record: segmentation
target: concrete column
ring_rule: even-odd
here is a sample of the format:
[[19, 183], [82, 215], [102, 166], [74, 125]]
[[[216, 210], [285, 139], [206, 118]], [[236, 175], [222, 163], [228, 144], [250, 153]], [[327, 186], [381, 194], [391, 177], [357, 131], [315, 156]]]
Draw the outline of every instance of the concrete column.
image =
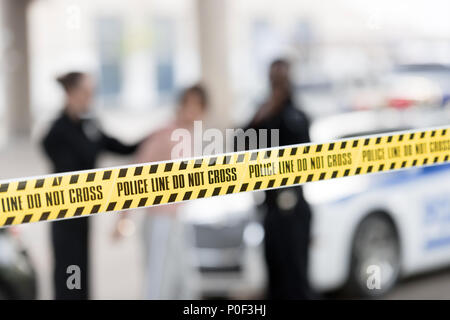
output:
[[225, 0], [197, 0], [197, 9], [200, 55], [201, 63], [202, 81], [208, 90], [210, 95], [211, 105], [210, 115], [211, 125], [220, 128], [225, 128], [230, 126], [230, 113], [232, 105], [232, 99], [229, 72], [229, 45], [227, 35], [227, 9], [229, 2]]
[[28, 136], [30, 132], [31, 121], [30, 102], [29, 73], [28, 48], [27, 15], [27, 8], [30, 0], [1, 0], [1, 4], [0, 8], [2, 15], [2, 34], [6, 43], [2, 69], [5, 70], [5, 82], [6, 114], [7, 112], [6, 124], [8, 128], [9, 137]]

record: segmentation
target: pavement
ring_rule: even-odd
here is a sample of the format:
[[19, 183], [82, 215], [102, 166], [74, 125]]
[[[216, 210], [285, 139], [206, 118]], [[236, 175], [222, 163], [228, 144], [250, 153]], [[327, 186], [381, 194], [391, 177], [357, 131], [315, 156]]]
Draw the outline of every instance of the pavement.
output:
[[424, 299], [439, 300], [446, 300], [450, 299], [450, 267], [422, 274], [401, 280], [393, 290], [383, 298], [393, 300], [411, 300], [420, 300]]

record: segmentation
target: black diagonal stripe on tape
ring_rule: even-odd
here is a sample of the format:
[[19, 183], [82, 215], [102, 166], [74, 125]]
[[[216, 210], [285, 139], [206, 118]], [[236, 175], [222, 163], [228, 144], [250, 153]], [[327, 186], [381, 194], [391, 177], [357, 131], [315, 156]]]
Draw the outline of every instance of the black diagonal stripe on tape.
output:
[[275, 180], [276, 179], [273, 179], [269, 180], [269, 181], [267, 185], [267, 188], [272, 188], [274, 186]]
[[51, 212], [47, 211], [42, 213], [40, 218], [39, 221], [43, 221], [47, 220], [50, 214], [50, 213]]
[[132, 203], [132, 200], [130, 199], [129, 199], [125, 201], [122, 207], [123, 211], [125, 209], [131, 208], [130, 207]]
[[177, 197], [178, 193], [174, 193], [170, 195], [168, 202], [170, 203], [175, 202]]
[[4, 183], [0, 185], [0, 192], [7, 192], [9, 185], [9, 183]]
[[398, 141], [402, 141], [404, 136], [403, 134], [400, 134], [398, 138]]
[[76, 184], [78, 182], [79, 176], [77, 173], [76, 175], [72, 175], [70, 179], [70, 182], [68, 183], [72, 184]]
[[142, 174], [143, 168], [142, 166], [137, 166], [139, 167], [136, 167], [134, 172], [134, 176], [138, 176]]
[[194, 164], [194, 168], [200, 168], [202, 166], [203, 160], [204, 159], [196, 159]]
[[365, 146], [369, 145], [370, 141], [370, 138], [366, 138], [364, 141], [364, 146]]
[[114, 211], [115, 209], [115, 205], [116, 207], [117, 202], [111, 202], [108, 204], [107, 211]]
[[96, 173], [94, 172], [90, 172], [92, 173], [88, 173], [86, 180], [86, 182], [91, 182], [95, 180]]
[[425, 137], [426, 133], [425, 132], [421, 132], [420, 138], [423, 139]]
[[409, 137], [410, 140], [413, 140], [415, 135], [414, 133], [411, 133]]
[[324, 180], [326, 175], [326, 172], [322, 172], [319, 177], [319, 180]]
[[368, 165], [367, 172], [367, 173], [371, 173], [373, 168], [373, 167], [371, 164], [369, 167]]
[[416, 166], [417, 164], [417, 159], [414, 159], [412, 163], [412, 166]]
[[61, 185], [62, 177], [54, 177], [53, 181], [52, 186], [59, 186]]
[[103, 178], [101, 179], [105, 180], [109, 180], [111, 177], [112, 171], [110, 170], [105, 171], [103, 173]]
[[140, 199], [138, 205], [138, 207], [144, 207], [146, 205], [148, 198], [146, 197], [144, 197]]
[[278, 157], [283, 157], [285, 150], [286, 149], [279, 149], [278, 152]]
[[223, 164], [229, 164], [231, 159], [231, 156], [224, 156], [223, 159]]
[[149, 173], [152, 174], [156, 173], [158, 169], [158, 164], [154, 164], [150, 166], [150, 168]]
[[380, 164], [378, 170], [379, 171], [383, 171], [384, 167], [384, 164]]
[[57, 219], [60, 219], [65, 217], [67, 213], [68, 210], [66, 209], [61, 209], [58, 214], [57, 217]]
[[344, 149], [346, 148], [347, 141], [346, 143], [346, 141], [342, 141], [344, 142], [341, 142], [341, 147], [339, 148]]
[[170, 172], [172, 170], [173, 164], [172, 162], [169, 162], [165, 164], [165, 166], [164, 171], [166, 172]]
[[322, 148], [322, 144], [320, 144], [316, 146], [316, 152], [321, 152]]
[[36, 179], [35, 188], [42, 188], [44, 184], [45, 179], [38, 179], [37, 181]]
[[217, 157], [213, 157], [209, 159], [209, 163], [208, 166], [212, 166], [216, 165], [217, 159]]
[[441, 135], [444, 136], [446, 135], [447, 129], [442, 129], [442, 131]]
[[436, 132], [434, 129], [431, 133], [431, 137], [434, 137], [436, 133]]
[[259, 190], [261, 186], [262, 182], [261, 181], [257, 181], [254, 186], [253, 190]]
[[183, 201], [189, 200], [190, 199], [192, 195], [192, 191], [189, 191], [185, 192], [185, 193], [183, 197]]
[[179, 170], [184, 170], [186, 169], [188, 165], [188, 161], [181, 161], [179, 166]]
[[294, 180], [294, 184], [298, 184], [300, 182], [301, 176], [296, 176]]
[[290, 154], [291, 156], [295, 156], [297, 154], [298, 148], [297, 147], [293, 147], [291, 150]]
[[271, 150], [267, 150], [265, 153], [264, 158], [266, 159], [270, 158], [271, 154]]
[[207, 190], [208, 189], [201, 189], [198, 194], [197, 198], [204, 198], [206, 194]]
[[162, 199], [162, 195], [159, 195], [155, 197], [153, 204], [156, 205], [161, 203]]
[[336, 178], [338, 174], [338, 171], [333, 171], [331, 178]]
[[240, 191], [241, 192], [245, 192], [246, 191], [248, 187], [248, 183], [243, 183], [245, 184], [242, 184]]
[[439, 157], [437, 156], [435, 157], [433, 162], [435, 163], [438, 162]]
[[222, 187], [216, 187], [213, 191], [213, 192], [212, 196], [216, 196], [220, 194], [221, 188]]
[[18, 190], [25, 190], [27, 183], [27, 181], [22, 181], [18, 183], [17, 191]]
[[230, 185], [232, 186], [229, 186], [226, 193], [229, 194], [233, 193], [234, 189], [235, 189], [235, 185]]
[[329, 146], [328, 151], [332, 151], [334, 149], [335, 143], [330, 143]]
[[8, 217], [6, 220], [4, 225], [6, 226], [8, 225], [12, 225], [14, 221], [15, 217]]
[[101, 206], [100, 204], [97, 204], [93, 206], [91, 210], [90, 214], [93, 214], [98, 213]]
[[359, 175], [362, 169], [361, 167], [357, 167], [357, 169], [355, 171], [355, 175]]
[[121, 178], [126, 177], [128, 170], [128, 168], [123, 168], [119, 170], [119, 172], [118, 177]]
[[401, 165], [401, 168], [404, 168], [406, 166], [407, 162], [408, 161], [403, 161]]
[[392, 164], [391, 162], [390, 169], [390, 170], [394, 169], [396, 164], [394, 161]]
[[303, 154], [308, 154], [310, 150], [310, 146], [305, 146], [303, 150]]
[[423, 161], [423, 165], [427, 164], [428, 162], [428, 158], [425, 158]]
[[354, 148], [356, 148], [358, 146], [359, 140], [354, 140], [352, 146]]
[[388, 136], [387, 141], [389, 143], [391, 143], [393, 139], [393, 137], [392, 136]]
[[307, 177], [307, 182], [309, 182], [313, 180], [313, 174], [309, 174]]
[[348, 170], [347, 168], [344, 172], [344, 175], [342, 176], [348, 176], [350, 172], [349, 168]]
[[32, 215], [33, 214], [28, 214], [24, 216], [22, 222], [23, 223], [27, 223], [31, 221]]
[[74, 213], [74, 216], [78, 216], [82, 215], [83, 211], [84, 211], [84, 207], [77, 207]]
[[286, 177], [284, 178], [283, 178], [280, 184], [280, 186], [285, 186], [287, 184], [288, 180], [288, 178]]

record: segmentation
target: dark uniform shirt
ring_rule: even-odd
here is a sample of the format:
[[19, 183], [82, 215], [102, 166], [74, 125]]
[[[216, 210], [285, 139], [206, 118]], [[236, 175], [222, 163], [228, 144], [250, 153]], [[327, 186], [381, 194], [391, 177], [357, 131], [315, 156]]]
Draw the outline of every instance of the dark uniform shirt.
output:
[[[60, 117], [54, 122], [43, 142], [44, 149], [52, 164], [54, 173], [91, 169], [96, 167], [96, 161], [100, 153], [106, 150], [121, 154], [128, 154], [133, 152], [137, 149], [137, 145], [127, 146], [103, 133], [92, 120], [81, 120], [77, 121], [70, 118], [66, 113], [62, 113]], [[79, 217], [81, 218], [57, 221], [52, 223], [52, 236], [54, 260], [54, 293], [56, 299], [89, 299], [89, 247], [88, 242], [89, 230], [88, 217]], [[78, 267], [80, 271], [80, 288], [68, 288], [68, 278], [72, 274], [67, 270], [73, 270], [73, 266]]]
[[100, 152], [105, 150], [121, 154], [130, 154], [136, 150], [137, 145], [128, 146], [121, 143], [117, 140], [106, 135], [97, 126], [94, 121], [87, 119], [83, 119], [79, 121], [72, 120], [65, 112], [54, 122], [43, 142], [44, 148], [53, 165], [53, 171], [57, 173], [69, 171], [84, 170], [95, 168], [97, 158]]
[[[311, 212], [309, 206], [303, 197], [302, 188], [299, 186], [283, 189], [267, 190], [265, 199], [266, 215], [264, 220], [265, 238], [265, 255], [268, 273], [268, 297], [274, 299], [309, 299], [313, 297], [308, 281], [307, 271], [308, 261], [308, 252], [310, 236]], [[305, 114], [295, 107], [291, 99], [287, 99], [282, 107], [277, 113], [272, 115], [252, 126], [253, 129], [279, 129], [279, 146], [284, 146], [309, 142], [309, 122]]]
[[[304, 112], [296, 108], [290, 99], [287, 99], [282, 110], [252, 127], [257, 130], [264, 129], [272, 130], [277, 129], [279, 130], [279, 145], [284, 146], [310, 142], [309, 131], [309, 121]], [[270, 207], [275, 206], [278, 192], [277, 190], [271, 190], [266, 192], [266, 204]], [[296, 191], [301, 195], [301, 187], [295, 187]], [[268, 146], [272, 146], [270, 139], [271, 134], [268, 134], [269, 137]]]

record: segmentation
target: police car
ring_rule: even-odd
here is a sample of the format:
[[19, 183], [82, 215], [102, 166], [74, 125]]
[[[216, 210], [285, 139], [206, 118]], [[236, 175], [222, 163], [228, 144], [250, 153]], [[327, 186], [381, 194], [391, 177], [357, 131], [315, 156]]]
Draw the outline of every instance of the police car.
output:
[[[309, 274], [311, 285], [319, 292], [343, 289], [355, 296], [379, 296], [389, 291], [401, 277], [450, 265], [450, 165], [434, 166], [309, 183], [303, 186], [305, 198], [311, 205], [313, 211]], [[200, 271], [199, 284], [202, 296], [233, 296], [253, 297], [248, 293], [264, 289], [265, 270], [261, 243], [264, 237], [258, 206], [263, 200], [264, 192], [253, 192], [200, 200], [187, 203], [182, 210], [187, 224], [194, 228], [193, 254], [196, 266]], [[311, 139], [316, 142], [388, 132], [444, 125], [450, 123], [450, 109], [424, 112], [420, 109], [403, 110], [386, 109], [342, 114], [315, 121], [311, 128]]]
[[[304, 186], [305, 197], [313, 209], [313, 227], [309, 269], [311, 285], [319, 291], [326, 291], [341, 288], [360, 296], [379, 296], [389, 291], [401, 277], [450, 265], [450, 164], [445, 164], [387, 173], [383, 173], [311, 183]], [[383, 110], [343, 114], [315, 122], [311, 129], [311, 137], [315, 142], [401, 130], [446, 125], [450, 122], [450, 113], [448, 109], [432, 112], [418, 109], [406, 111]]]

